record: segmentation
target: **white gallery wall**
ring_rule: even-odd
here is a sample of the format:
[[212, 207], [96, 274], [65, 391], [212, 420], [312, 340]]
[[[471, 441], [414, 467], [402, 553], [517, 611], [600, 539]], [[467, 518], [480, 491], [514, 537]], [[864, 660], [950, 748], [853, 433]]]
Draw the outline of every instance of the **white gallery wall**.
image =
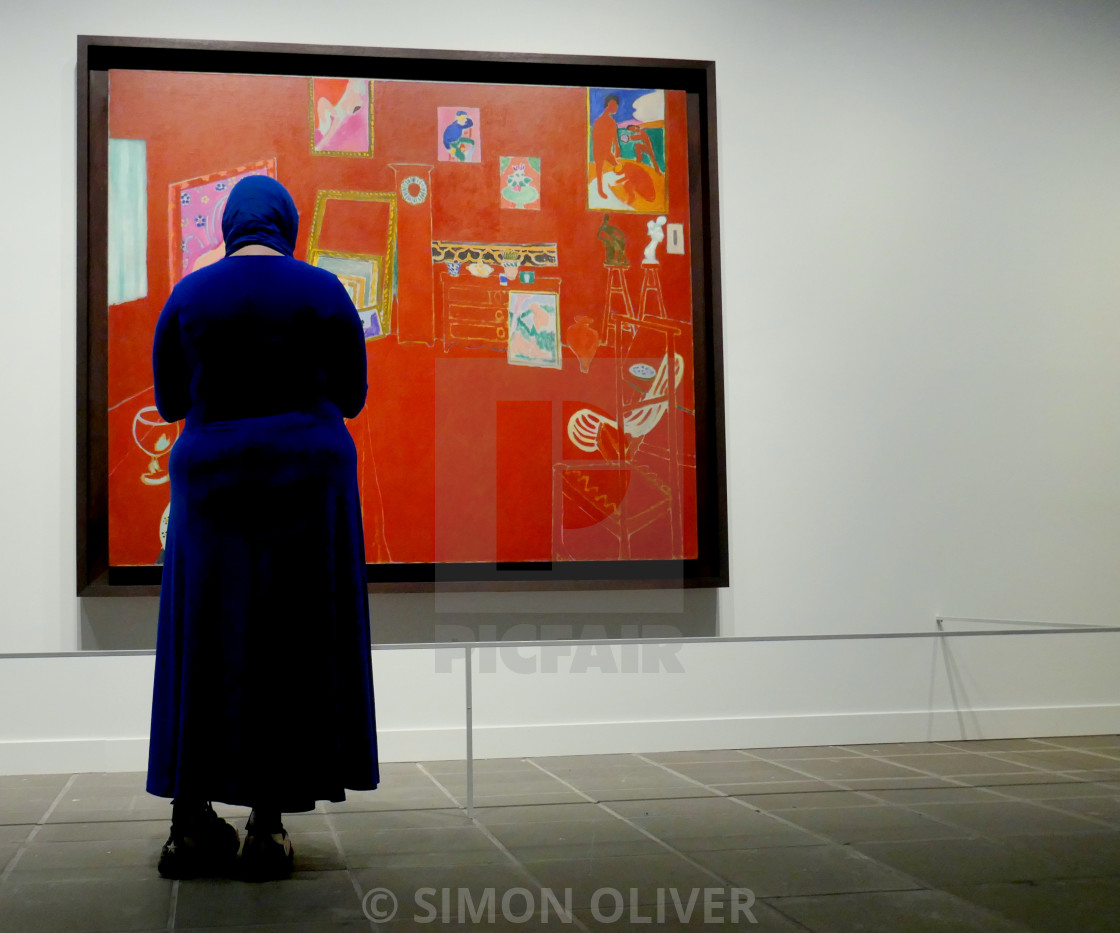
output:
[[[672, 628], [691, 612], [714, 615], [723, 636], [930, 632], [938, 615], [1116, 626], [1120, 596], [1120, 6], [1109, 0], [656, 0], [525, 2], [511, 19], [509, 3], [357, 0], [169, 4], [111, 0], [0, 6], [3, 214], [0, 237], [0, 772], [143, 767], [152, 656], [49, 656], [77, 650], [83, 610], [74, 594], [75, 384], [75, 47], [78, 34], [708, 59], [716, 61], [731, 585], [714, 598], [522, 595], [516, 597], [402, 596], [374, 598], [374, 616], [401, 611], [434, 622], [454, 616], [571, 625], [602, 611]], [[473, 710], [480, 756], [1118, 731], [1120, 727], [1120, 635], [1064, 635], [1012, 638], [902, 639], [766, 643], [486, 654], [476, 660]], [[427, 649], [374, 652], [385, 757], [453, 757], [462, 753], [463, 662]]]

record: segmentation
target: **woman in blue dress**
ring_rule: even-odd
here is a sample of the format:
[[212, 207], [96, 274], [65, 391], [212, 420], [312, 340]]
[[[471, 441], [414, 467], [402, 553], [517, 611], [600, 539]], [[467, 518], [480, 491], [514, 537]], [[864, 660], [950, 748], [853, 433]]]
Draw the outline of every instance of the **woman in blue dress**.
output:
[[171, 834], [159, 860], [161, 875], [181, 877], [227, 870], [240, 845], [237, 830], [213, 813], [211, 801], [252, 808], [241, 862], [247, 876], [276, 877], [291, 871], [292, 849], [280, 813], [314, 809], [318, 800], [343, 801], [346, 789], [369, 790], [378, 784], [365, 562], [354, 445], [342, 419], [359, 414], [367, 393], [365, 345], [361, 321], [345, 289], [334, 275], [293, 258], [299, 216], [288, 192], [274, 179], [252, 175], [238, 182], [229, 195], [222, 222], [227, 257], [184, 278], [174, 289], [157, 322], [153, 352], [156, 405], [165, 421], [186, 420], [170, 456], [171, 506], [161, 593], [147, 790], [174, 799]]

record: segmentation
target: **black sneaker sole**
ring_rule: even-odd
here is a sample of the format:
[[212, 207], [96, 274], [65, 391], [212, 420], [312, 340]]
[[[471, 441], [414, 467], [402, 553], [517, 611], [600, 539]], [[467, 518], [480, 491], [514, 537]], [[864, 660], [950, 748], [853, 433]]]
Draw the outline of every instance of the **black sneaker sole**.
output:
[[286, 847], [272, 842], [264, 844], [253, 844], [253, 837], [247, 837], [240, 861], [240, 876], [247, 881], [259, 882], [285, 879], [291, 875], [294, 863], [294, 849], [288, 836], [285, 831]]
[[[197, 841], [189, 844], [182, 838], [175, 840], [174, 835], [163, 847], [156, 869], [162, 877], [173, 880], [181, 880], [209, 876], [227, 876], [233, 873], [240, 844], [240, 837], [235, 828], [224, 822], [204, 841]], [[169, 851], [169, 846], [174, 842], [176, 847]]]
[[187, 880], [200, 877], [211, 877], [215, 876], [228, 877], [235, 873], [236, 865], [236, 851], [229, 853], [220, 853], [206, 852], [183, 855], [171, 855], [161, 854], [157, 867], [160, 877], [171, 880]]

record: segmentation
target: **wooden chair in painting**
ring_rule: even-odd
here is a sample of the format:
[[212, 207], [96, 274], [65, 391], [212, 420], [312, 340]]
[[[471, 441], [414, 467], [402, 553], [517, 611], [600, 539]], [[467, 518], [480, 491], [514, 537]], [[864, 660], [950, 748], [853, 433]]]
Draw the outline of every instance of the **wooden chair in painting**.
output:
[[[617, 543], [616, 553], [594, 556], [624, 560], [632, 559], [632, 537], [661, 521], [668, 531], [664, 543], [656, 548], [658, 558], [671, 559], [684, 557], [681, 512], [682, 454], [678, 408], [685, 362], [677, 347], [683, 328], [664, 318], [613, 314], [610, 324], [612, 346], [627, 348], [614, 354], [614, 417], [589, 408], [580, 409], [570, 416], [565, 427], [569, 441], [582, 451], [601, 454], [602, 459], [571, 459], [554, 464], [553, 483], [554, 504], [553, 551], [555, 560], [587, 559], [572, 538], [569, 519], [577, 514], [583, 527], [593, 526], [610, 535]], [[654, 370], [643, 393], [633, 401], [626, 401], [628, 385], [632, 387], [635, 371], [645, 367]], [[657, 367], [644, 361], [661, 359]], [[641, 348], [639, 337], [647, 343]]]

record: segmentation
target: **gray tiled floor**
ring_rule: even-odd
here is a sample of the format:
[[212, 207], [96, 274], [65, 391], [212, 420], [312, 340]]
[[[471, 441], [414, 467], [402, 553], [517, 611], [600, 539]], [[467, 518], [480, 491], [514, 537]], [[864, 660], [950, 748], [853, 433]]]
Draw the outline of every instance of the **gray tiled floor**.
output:
[[[296, 849], [296, 871], [290, 880], [253, 885], [222, 877], [175, 883], [158, 878], [154, 866], [167, 832], [169, 804], [144, 794], [141, 773], [0, 776], [0, 933], [148, 931], [348, 931], [572, 929], [590, 931], [745, 929], [779, 933], [1028, 933], [1115, 933], [1120, 915], [1120, 736], [805, 748], [753, 749], [479, 761], [474, 769], [474, 815], [467, 816], [465, 765], [459, 761], [385, 765], [382, 788], [285, 819]], [[391, 923], [369, 919], [393, 898], [398, 906]], [[217, 807], [242, 830], [246, 811]]]

